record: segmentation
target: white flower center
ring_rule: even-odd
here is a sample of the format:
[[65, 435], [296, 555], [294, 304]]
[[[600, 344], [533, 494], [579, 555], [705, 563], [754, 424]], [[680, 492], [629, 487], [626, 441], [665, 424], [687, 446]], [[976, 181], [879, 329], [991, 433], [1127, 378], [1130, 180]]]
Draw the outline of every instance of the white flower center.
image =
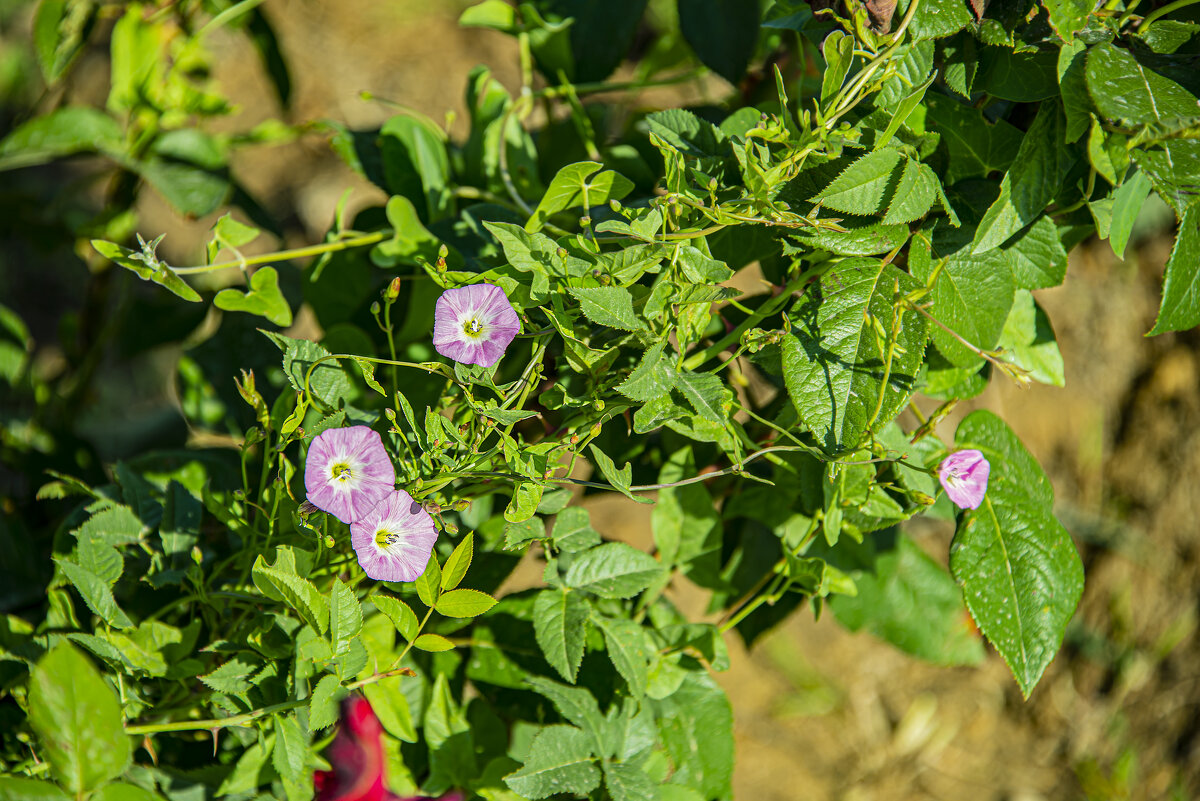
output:
[[462, 325], [464, 333], [468, 336], [475, 338], [481, 338], [485, 328], [484, 324], [474, 317], [464, 320]]

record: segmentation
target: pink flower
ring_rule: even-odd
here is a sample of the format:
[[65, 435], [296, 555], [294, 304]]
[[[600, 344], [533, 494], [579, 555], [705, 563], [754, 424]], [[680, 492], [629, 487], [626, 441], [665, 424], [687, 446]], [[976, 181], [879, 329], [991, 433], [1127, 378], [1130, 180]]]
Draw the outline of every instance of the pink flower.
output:
[[[342, 702], [341, 727], [325, 753], [332, 769], [314, 772], [315, 801], [423, 801], [423, 797], [401, 798], [389, 792], [385, 786], [385, 753], [381, 738], [384, 731], [368, 701], [358, 696], [351, 696]], [[456, 791], [442, 796], [440, 801], [461, 801], [462, 795]]]
[[950, 499], [958, 506], [965, 509], [974, 509], [980, 507], [986, 492], [991, 465], [979, 450], [969, 449], [955, 452], [945, 458], [939, 465], [938, 472], [940, 482]]
[[415, 581], [424, 571], [438, 535], [432, 517], [406, 492], [398, 490], [393, 492], [363, 517], [351, 524], [351, 540], [361, 566], [370, 578], [382, 581]]
[[329, 429], [317, 436], [309, 446], [305, 467], [305, 484], [308, 500], [318, 508], [333, 515], [343, 522], [352, 523], [365, 515], [395, 488], [395, 470], [378, 433], [366, 426], [355, 426], [347, 428]]
[[438, 353], [460, 363], [491, 367], [497, 362], [520, 330], [519, 318], [501, 288], [487, 284], [478, 284], [444, 291], [436, 303], [433, 342]]

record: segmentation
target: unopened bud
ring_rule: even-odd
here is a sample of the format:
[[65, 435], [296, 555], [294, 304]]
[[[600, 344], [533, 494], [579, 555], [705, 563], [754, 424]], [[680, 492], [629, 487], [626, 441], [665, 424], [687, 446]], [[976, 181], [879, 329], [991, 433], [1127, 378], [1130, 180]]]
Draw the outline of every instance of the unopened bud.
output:
[[378, 302], [373, 302], [370, 307], [370, 311], [373, 315], [377, 315], [380, 313], [381, 307]]
[[596, 398], [592, 404], [593, 408], [597, 411], [603, 411], [605, 407], [605, 403], [602, 399]]
[[918, 491], [912, 491], [911, 496], [915, 502], [923, 506], [932, 506], [936, 501], [934, 498], [925, 493]]
[[543, 479], [546, 480], [553, 478], [555, 471], [553, 468], [546, 470], [543, 475]]
[[582, 227], [586, 227], [591, 226], [592, 220], [590, 216], [584, 216], [580, 218], [580, 224]]
[[602, 428], [600, 423], [595, 423], [592, 428], [591, 427], [590, 436], [593, 438], [597, 437], [601, 432], [601, 428]]
[[559, 258], [567, 258], [568, 252], [565, 248], [559, 247], [556, 252]]
[[447, 258], [448, 254], [448, 248], [443, 242], [439, 247], [438, 253], [439, 259], [443, 259]]
[[580, 442], [580, 438], [578, 434], [572, 434], [569, 438], [569, 443], [572, 445], [576, 445]]
[[192, 560], [196, 565], [200, 565], [203, 560], [203, 556], [201, 551], [198, 546], [193, 546], [191, 550], [190, 555]]
[[457, 534], [459, 530], [457, 525], [450, 523], [444, 523], [444, 529], [447, 534], [452, 535]]
[[620, 201], [614, 198], [615, 199], [610, 199], [609, 204], [610, 208], [615, 212], [619, 212], [622, 208]]
[[471, 504], [470, 500], [466, 499], [461, 499], [455, 503], [453, 509], [457, 512], [464, 512], [469, 508]]
[[398, 276], [392, 280], [387, 289], [386, 296], [388, 300], [393, 301], [398, 297], [401, 286], [401, 278]]
[[336, 543], [334, 538], [330, 535], [326, 535], [324, 538], [324, 543], [326, 548], [332, 549]]
[[298, 508], [298, 514], [304, 517], [306, 517], [320, 510], [314, 504], [307, 500], [303, 501]]

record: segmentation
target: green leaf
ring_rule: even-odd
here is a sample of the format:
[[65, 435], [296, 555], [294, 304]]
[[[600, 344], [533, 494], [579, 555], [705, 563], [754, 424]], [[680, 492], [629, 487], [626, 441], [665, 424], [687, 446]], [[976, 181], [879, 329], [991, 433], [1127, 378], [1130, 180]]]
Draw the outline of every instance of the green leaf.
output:
[[1176, 83], [1148, 69], [1136, 60], [1133, 55], [1105, 41], [1090, 48], [1087, 58], [1087, 87], [1094, 103], [1102, 115], [1111, 120], [1137, 125], [1159, 123], [1200, 116], [1200, 103], [1194, 95]]
[[761, 11], [759, 0], [678, 0], [679, 30], [702, 63], [735, 86], [739, 83], [753, 54], [758, 38]]
[[516, 29], [515, 8], [502, 0], [482, 0], [484, 1], [464, 9], [458, 20], [458, 24], [463, 27], [484, 27], [508, 33], [515, 33]]
[[613, 801], [659, 801], [659, 787], [646, 772], [634, 764], [606, 761], [603, 766], [605, 786]]
[[1006, 243], [1005, 251], [1010, 255], [1010, 263], [1017, 288], [1023, 289], [1041, 289], [1060, 285], [1064, 280], [1068, 263], [1068, 255], [1059, 236], [1057, 227], [1051, 217], [1042, 214], [1037, 220]]
[[254, 686], [252, 679], [263, 667], [262, 662], [245, 652], [241, 652], [233, 656], [218, 668], [200, 677], [201, 682], [214, 691], [230, 695], [238, 695], [246, 693]]
[[370, 257], [373, 263], [386, 268], [404, 264], [415, 265], [422, 259], [431, 263], [437, 260], [441, 243], [423, 224], [413, 201], [403, 195], [393, 195], [385, 205], [385, 214], [393, 230], [393, 237], [377, 245], [371, 250]]
[[654, 656], [655, 650], [652, 643], [648, 642], [645, 630], [640, 624], [627, 619], [613, 618], [596, 615], [592, 619], [604, 635], [607, 653], [614, 667], [626, 682], [632, 695], [636, 698], [641, 698], [645, 693], [650, 659]]
[[486, 612], [496, 604], [496, 599], [485, 593], [471, 589], [454, 589], [443, 593], [437, 600], [435, 607], [438, 612], [446, 617], [459, 618], [469, 618], [478, 616]]
[[212, 227], [213, 237], [207, 247], [207, 253], [210, 262], [215, 260], [222, 247], [237, 249], [248, 244], [256, 239], [260, 233], [259, 229], [244, 224], [235, 219], [231, 214], [226, 213]]
[[267, 739], [265, 744], [255, 743], [242, 752], [235, 767], [223, 780], [216, 792], [216, 797], [251, 792], [260, 786], [260, 775], [270, 756], [270, 751], [273, 746], [274, 738]]
[[[700, 483], [661, 489], [652, 514], [652, 525], [655, 545], [664, 564], [679, 567], [697, 584], [707, 587], [715, 586], [720, 580], [722, 533], [721, 517], [708, 490]], [[660, 484], [670, 484], [696, 475], [698, 471], [691, 447], [683, 447], [674, 452], [660, 470], [659, 479]]]
[[581, 288], [569, 287], [568, 292], [579, 301], [581, 309], [587, 318], [596, 324], [627, 331], [636, 332], [645, 330], [645, 325], [634, 312], [632, 302], [633, 298], [629, 290], [621, 287], [601, 287]]
[[895, 106], [888, 124], [882, 133], [877, 137], [873, 150], [879, 150], [887, 144], [920, 104], [927, 90], [937, 76], [936, 72], [930, 74], [922, 83], [916, 86]]
[[92, 240], [91, 245], [101, 255], [119, 265], [136, 273], [140, 278], [157, 283], [188, 302], [200, 302], [200, 296], [189, 286], [165, 263], [154, 256], [154, 250], [162, 236], [145, 246], [140, 253], [103, 240]]
[[98, 790], [90, 797], [89, 801], [164, 801], [163, 797], [138, 785], [121, 782], [115, 782], [104, 786]]
[[934, 94], [924, 99], [928, 109], [926, 125], [930, 131], [940, 134], [949, 154], [949, 164], [945, 177], [947, 186], [971, 177], [988, 177], [992, 172], [1005, 172], [1013, 162], [1021, 145], [1022, 137], [1020, 130], [1004, 120], [989, 124], [981, 111], [948, 97]]
[[606, 723], [600, 712], [597, 702], [591, 691], [585, 688], [570, 687], [539, 676], [532, 676], [525, 679], [525, 683], [552, 702], [564, 719], [579, 727], [592, 738], [596, 753], [602, 753]]
[[270, 585], [300, 616], [300, 618], [320, 634], [325, 634], [329, 627], [329, 607], [325, 598], [309, 580], [289, 571], [268, 566], [260, 554], [255, 560], [252, 571], [257, 585], [260, 580]]
[[39, 660], [30, 673], [28, 696], [28, 720], [42, 744], [40, 755], [50, 764], [51, 774], [69, 793], [81, 795], [114, 779], [125, 770], [131, 755], [130, 741], [124, 732], [120, 701], [89, 660], [67, 641], [61, 640]]
[[441, 586], [443, 591], [455, 589], [464, 577], [473, 559], [473, 534], [468, 532], [458, 544], [444, 565]]
[[1163, 297], [1155, 325], [1148, 335], [1156, 335], [1170, 331], [1182, 331], [1200, 325], [1200, 270], [1196, 269], [1200, 262], [1200, 204], [1192, 204], [1184, 213], [1179, 225], [1179, 233], [1166, 265], [1164, 282]]
[[895, 224], [911, 222], [925, 215], [939, 196], [940, 184], [932, 169], [926, 165], [906, 158], [903, 171], [892, 195], [882, 224]]
[[601, 543], [601, 535], [590, 524], [589, 514], [584, 508], [571, 506], [564, 509], [556, 516], [552, 530], [552, 541], [555, 548], [566, 553], [574, 553], [591, 548]]
[[293, 388], [298, 392], [304, 392], [309, 369], [313, 370], [307, 384], [313, 395], [329, 406], [336, 408], [339, 401], [346, 398], [352, 390], [352, 384], [336, 359], [317, 361], [332, 354], [316, 342], [304, 339], [294, 339], [278, 333], [263, 331], [283, 352], [283, 370]]
[[521, 481], [515, 485], [511, 499], [504, 512], [504, 519], [511, 523], [518, 523], [530, 519], [536, 512], [544, 493], [544, 486], [534, 481]]
[[576, 727], [565, 725], [552, 725], [545, 727], [535, 735], [530, 745], [529, 755], [521, 769], [504, 777], [504, 782], [515, 792], [528, 799], [541, 799], [560, 793], [586, 795], [600, 785], [600, 772], [594, 763], [592, 740], [586, 733]]
[[907, 311], [898, 315], [899, 329], [891, 365], [884, 385], [886, 344], [879, 341], [877, 328], [865, 318], [867, 314], [881, 323], [890, 340], [895, 287], [903, 294], [921, 285], [908, 274], [877, 260], [854, 258], [844, 260], [809, 289], [791, 316], [796, 330], [782, 341], [784, 379], [790, 396], [802, 420], [826, 450], [835, 452], [856, 447], [873, 421], [876, 430], [895, 417], [911, 397], [928, 335], [928, 323], [917, 312]]
[[[930, 39], [947, 37], [975, 22], [968, 5], [960, 0], [920, 0], [907, 32], [916, 39]], [[901, 0], [895, 6], [895, 18], [902, 18], [907, 12], [912, 0]]]
[[312, 694], [309, 705], [308, 728], [314, 732], [330, 727], [338, 721], [339, 701], [347, 695], [336, 676], [329, 674], [325, 674], [318, 683]]
[[820, 98], [820, 103], [824, 106], [830, 102], [841, 87], [851, 66], [855, 42], [853, 37], [835, 29], [829, 33], [822, 45], [822, 51], [826, 64], [822, 79]]
[[1063, 359], [1048, 317], [1029, 291], [1021, 290], [1016, 293], [1015, 301], [1006, 321], [998, 343], [1004, 351], [1004, 357], [1026, 371], [1032, 379], [1040, 383], [1061, 387], [1065, 384]]
[[545, 537], [545, 524], [541, 518], [535, 516], [525, 520], [505, 525], [505, 548], [510, 549], [521, 546], [528, 542]]
[[728, 697], [705, 671], [688, 671], [675, 692], [664, 699], [652, 702], [660, 734], [674, 770], [671, 781], [694, 789], [705, 798], [731, 798], [734, 759], [733, 714]]
[[836, 255], [861, 256], [884, 254], [901, 247], [907, 240], [910, 234], [908, 225], [881, 225], [875, 219], [861, 217], [843, 218], [840, 224], [846, 231], [835, 231], [822, 228], [798, 231], [787, 235], [808, 247], [828, 251]]
[[1057, 74], [1066, 118], [1065, 141], [1069, 143], [1077, 141], [1088, 130], [1094, 111], [1094, 107], [1087, 89], [1086, 66], [1088, 49], [1082, 41], [1076, 40], [1062, 47], [1059, 53], [1057, 65]]
[[452, 201], [448, 185], [450, 170], [445, 141], [446, 135], [430, 120], [412, 111], [389, 118], [380, 128], [379, 137], [382, 166], [385, 183], [391, 194], [407, 198], [420, 212], [420, 219], [425, 222], [433, 222], [448, 216]]
[[363, 619], [361, 606], [353, 591], [336, 576], [331, 586], [329, 595], [330, 637], [335, 656], [349, 651], [350, 641], [358, 636], [362, 629]]
[[122, 127], [114, 118], [97, 109], [80, 106], [70, 106], [34, 118], [18, 127], [0, 141], [0, 171], [43, 164], [64, 156], [82, 152], [117, 153], [123, 146]]
[[362, 690], [387, 733], [404, 742], [414, 743], [418, 741], [408, 698], [402, 690], [404, 677], [394, 677], [365, 685]]
[[733, 399], [732, 392], [716, 374], [685, 371], [677, 375], [676, 384], [681, 394], [692, 406], [700, 417], [721, 425], [728, 421]]
[[973, 252], [979, 254], [995, 248], [1040, 216], [1058, 191], [1077, 158], [1076, 148], [1064, 145], [1065, 119], [1060, 102], [1045, 102], [1039, 108], [1037, 116], [1023, 139], [1014, 161], [1002, 180], [1000, 195], [985, 214], [977, 229]]
[[1041, 0], [1041, 4], [1045, 7], [1048, 13], [1050, 25], [1064, 42], [1071, 43], [1074, 38], [1074, 34], [1084, 29], [1087, 25], [1088, 16], [1095, 10], [1091, 0]]
[[536, 640], [546, 659], [567, 681], [574, 683], [582, 658], [587, 631], [588, 605], [580, 594], [559, 589], [547, 589], [539, 592], [535, 598], [533, 610], [533, 620]]
[[95, 18], [95, 4], [91, 2], [70, 2], [66, 0], [41, 0], [34, 15], [33, 28], [33, 42], [39, 65], [48, 86], [54, 86], [64, 75], [86, 43], [86, 36]]
[[638, 364], [626, 380], [615, 388], [631, 400], [645, 402], [670, 392], [675, 383], [677, 370], [674, 357], [664, 352], [668, 344], [661, 340], [646, 350]]
[[1118, 258], [1122, 258], [1136, 219], [1151, 189], [1151, 182], [1145, 173], [1139, 170], [1134, 172], [1119, 186], [1114, 194], [1114, 199], [1108, 239], [1113, 252]]
[[882, 213], [895, 193], [888, 188], [894, 187], [906, 158], [897, 150], [887, 149], [868, 153], [850, 164], [823, 190], [811, 199], [837, 211], [860, 215], [871, 215]]
[[413, 641], [413, 647], [426, 652], [439, 652], [453, 650], [454, 644], [443, 636], [433, 633], [423, 633]]
[[567, 586], [594, 594], [604, 598], [629, 598], [639, 593], [660, 577], [664, 567], [651, 556], [624, 543], [608, 543], [583, 553], [573, 561], [564, 579]]
[[370, 598], [372, 604], [392, 622], [396, 629], [406, 641], [411, 641], [416, 635], [419, 625], [416, 615], [404, 601], [381, 593], [377, 593]]
[[951, 572], [962, 587], [970, 613], [1008, 665], [1027, 698], [1059, 647], [1066, 627], [1083, 592], [1083, 566], [1068, 533], [1052, 513], [1053, 494], [1044, 472], [1004, 422], [990, 412], [976, 411], [963, 420], [956, 433], [956, 447], [981, 449], [991, 466], [988, 489], [981, 507], [961, 512], [950, 556]]
[[442, 570], [435, 551], [431, 553], [425, 569], [415, 582], [415, 587], [421, 602], [432, 609], [441, 593], [441, 586]]
[[79, 565], [64, 557], [55, 557], [54, 561], [77, 590], [91, 611], [103, 619], [110, 625], [120, 629], [130, 628], [134, 625], [116, 602], [109, 585], [105, 580], [88, 569]]
[[589, 448], [595, 463], [604, 477], [611, 483], [613, 487], [628, 497], [640, 503], [650, 503], [650, 500], [636, 496], [631, 492], [632, 472], [632, 465], [627, 463], [619, 471], [614, 462], [594, 444], [590, 444]]
[[310, 746], [294, 715], [284, 717], [276, 716], [274, 720], [276, 740], [272, 756], [275, 769], [285, 781], [298, 782], [302, 776], [307, 762]]
[[[940, 322], [978, 348], [989, 350], [996, 345], [1012, 304], [1016, 287], [1007, 251], [990, 251], [980, 256], [968, 256], [964, 248], [941, 260], [943, 265], [932, 288], [933, 314]], [[932, 326], [932, 341], [951, 364], [962, 367], [977, 367], [982, 358], [940, 326]], [[914, 257], [910, 263], [913, 276], [924, 282], [931, 278], [934, 262]]]
[[526, 231], [533, 232], [540, 231], [552, 214], [581, 206], [587, 211], [608, 203], [610, 199], [622, 199], [633, 189], [633, 183], [615, 171], [609, 170], [597, 173], [604, 166], [598, 162], [586, 161], [567, 165], [558, 171], [526, 225]]
[[56, 785], [48, 781], [43, 781], [16, 776], [0, 776], [0, 801], [69, 801], [70, 797]]
[[850, 572], [857, 590], [857, 595], [835, 595], [830, 600], [830, 607], [841, 624], [851, 631], [866, 630], [906, 652], [933, 663], [947, 665], [978, 664], [984, 657], [982, 642], [972, 630], [961, 591], [949, 574], [906, 536], [898, 533], [894, 549], [879, 553], [865, 569]]
[[279, 289], [276, 269], [267, 265], [256, 270], [250, 279], [250, 290], [244, 293], [232, 288], [222, 289], [214, 298], [214, 306], [227, 311], [239, 311], [262, 316], [281, 327], [290, 326], [293, 318], [290, 307]]

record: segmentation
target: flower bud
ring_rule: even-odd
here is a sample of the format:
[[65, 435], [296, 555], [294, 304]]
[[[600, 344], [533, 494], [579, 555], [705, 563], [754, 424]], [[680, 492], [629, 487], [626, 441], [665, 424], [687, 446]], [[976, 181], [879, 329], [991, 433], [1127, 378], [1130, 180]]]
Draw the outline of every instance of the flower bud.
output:
[[453, 508], [455, 512], [465, 512], [470, 506], [472, 502], [468, 499], [461, 499], [455, 503]]
[[445, 523], [444, 528], [445, 532], [450, 535], [455, 535], [459, 532], [458, 526], [452, 523]]
[[370, 307], [370, 311], [373, 315], [377, 315], [380, 313], [381, 307], [378, 302], [373, 302]]
[[597, 411], [603, 411], [605, 407], [605, 403], [602, 399], [598, 399], [594, 400], [592, 404], [593, 408]]
[[393, 278], [386, 291], [386, 300], [393, 301], [397, 299], [401, 288], [401, 278], [398, 276]]
[[443, 260], [447, 258], [448, 254], [448, 248], [443, 242], [439, 247], [438, 253], [439, 259]]
[[914, 491], [910, 493], [913, 500], [917, 503], [923, 506], [931, 506], [936, 502], [934, 498], [920, 491]]
[[334, 538], [330, 535], [326, 535], [324, 538], [324, 543], [326, 548], [332, 549], [336, 543]]
[[300, 505], [297, 511], [300, 516], [306, 517], [320, 510], [308, 500], [304, 500]]
[[193, 546], [190, 553], [192, 561], [197, 565], [201, 565], [203, 560], [202, 552], [198, 546]]
[[598, 421], [591, 429], [590, 433], [590, 437], [594, 438], [598, 436], [601, 432], [602, 426]]

